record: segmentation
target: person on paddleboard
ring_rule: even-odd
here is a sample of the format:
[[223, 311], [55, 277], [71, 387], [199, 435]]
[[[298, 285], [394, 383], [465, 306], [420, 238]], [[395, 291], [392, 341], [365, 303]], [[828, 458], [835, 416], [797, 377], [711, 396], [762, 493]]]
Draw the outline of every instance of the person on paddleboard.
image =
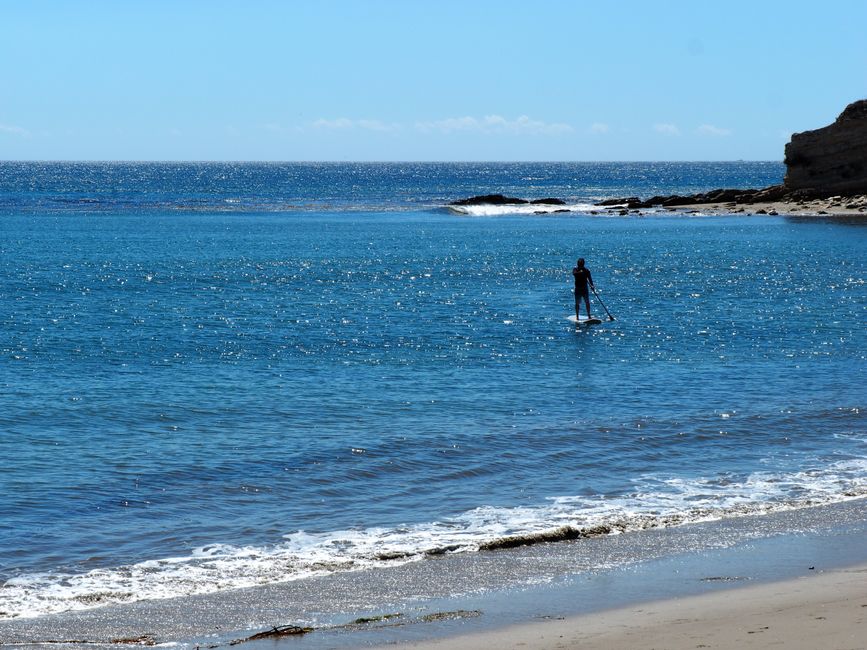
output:
[[576, 318], [580, 318], [580, 302], [582, 298], [585, 304], [588, 320], [591, 317], [589, 295], [589, 288], [595, 289], [590, 270], [586, 268], [584, 258], [579, 258], [572, 272], [574, 279], [574, 286], [575, 308]]

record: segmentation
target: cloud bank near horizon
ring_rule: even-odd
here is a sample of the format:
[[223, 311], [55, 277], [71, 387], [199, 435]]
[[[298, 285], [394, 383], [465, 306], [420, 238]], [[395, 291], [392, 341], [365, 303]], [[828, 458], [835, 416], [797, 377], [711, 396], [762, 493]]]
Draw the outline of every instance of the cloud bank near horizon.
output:
[[470, 116], [452, 117], [435, 120], [419, 121], [409, 124], [372, 119], [354, 119], [342, 117], [332, 119], [320, 118], [309, 124], [314, 129], [322, 129], [335, 131], [355, 129], [370, 131], [394, 133], [404, 131], [412, 131], [425, 134], [434, 133], [446, 134], [461, 133], [528, 135], [557, 135], [574, 132], [574, 128], [570, 124], [555, 122], [548, 122], [531, 118], [525, 114], [513, 119], [494, 114], [479, 117]]

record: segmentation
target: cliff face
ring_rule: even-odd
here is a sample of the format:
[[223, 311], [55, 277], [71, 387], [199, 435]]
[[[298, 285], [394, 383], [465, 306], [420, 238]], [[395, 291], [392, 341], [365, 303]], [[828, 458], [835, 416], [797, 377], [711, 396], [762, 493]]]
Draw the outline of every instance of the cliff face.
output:
[[849, 105], [831, 125], [815, 130], [794, 134], [785, 148], [785, 160], [787, 171], [784, 183], [786, 190], [802, 190], [819, 195], [844, 194], [867, 194], [867, 100], [860, 100]]

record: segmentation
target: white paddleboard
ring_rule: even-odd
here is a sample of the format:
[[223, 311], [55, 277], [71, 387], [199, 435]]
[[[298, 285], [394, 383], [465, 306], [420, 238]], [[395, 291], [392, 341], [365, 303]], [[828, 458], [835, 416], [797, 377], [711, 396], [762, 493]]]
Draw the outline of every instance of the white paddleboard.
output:
[[588, 325], [601, 324], [603, 321], [597, 318], [584, 316], [578, 317], [574, 315], [570, 315], [566, 318], [571, 322], [577, 325]]

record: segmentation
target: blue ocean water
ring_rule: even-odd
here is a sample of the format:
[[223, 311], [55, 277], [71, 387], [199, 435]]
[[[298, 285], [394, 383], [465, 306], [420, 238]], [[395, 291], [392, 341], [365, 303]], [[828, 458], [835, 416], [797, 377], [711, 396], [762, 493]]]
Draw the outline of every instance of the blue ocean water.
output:
[[[443, 164], [308, 164], [0, 163], [0, 524], [0, 617], [32, 616], [117, 602], [206, 592], [421, 558], [426, 551], [473, 552], [485, 541], [567, 525], [634, 529], [803, 507], [867, 496], [865, 220], [696, 215], [605, 216], [590, 214], [589, 202], [605, 197], [695, 192], [721, 187], [762, 187], [782, 180], [779, 163]], [[495, 191], [530, 198], [566, 198], [571, 213], [457, 216], [442, 207], [448, 200]], [[614, 321], [578, 329], [565, 319], [572, 309], [571, 268], [577, 255], [585, 257]]]

